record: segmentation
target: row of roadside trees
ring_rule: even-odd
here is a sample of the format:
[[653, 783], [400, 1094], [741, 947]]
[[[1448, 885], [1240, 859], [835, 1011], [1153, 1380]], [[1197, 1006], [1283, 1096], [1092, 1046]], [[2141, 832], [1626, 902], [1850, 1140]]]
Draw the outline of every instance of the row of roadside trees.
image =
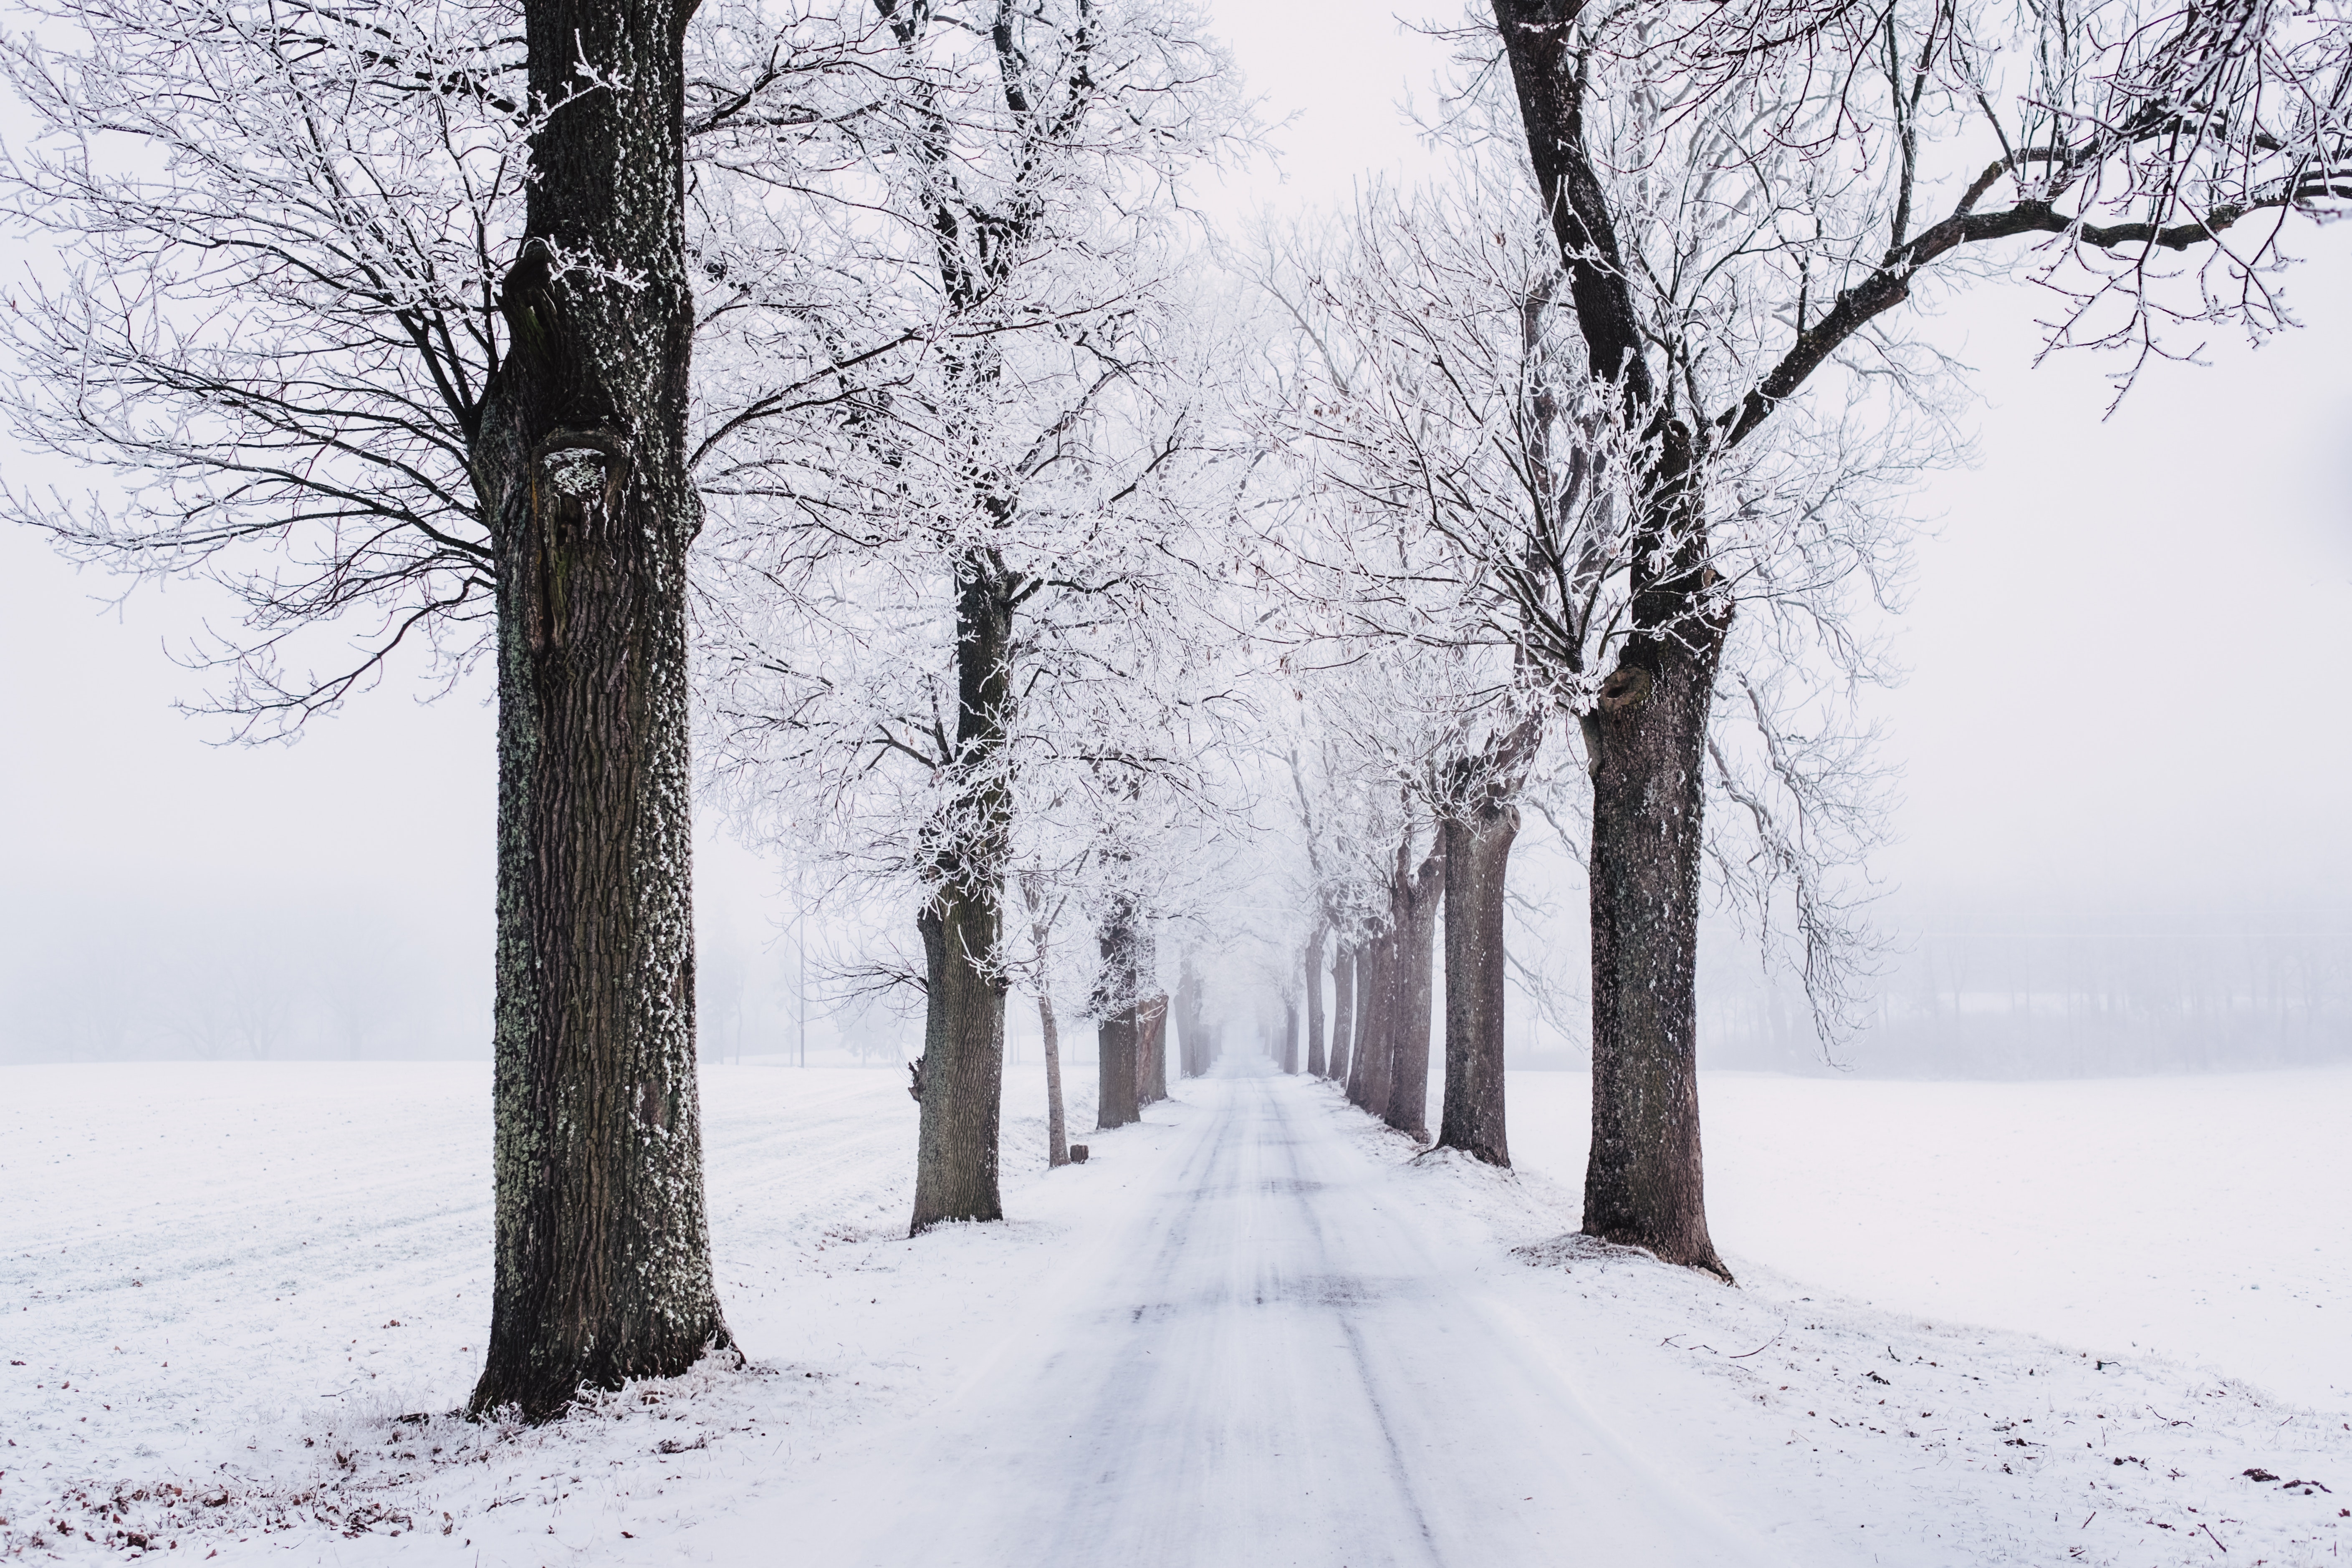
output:
[[2123, 387], [2215, 322], [2262, 334], [2285, 324], [2273, 282], [2290, 213], [2332, 213], [2347, 195], [2352, 50], [2342, 13], [2094, 4], [2011, 11], [1950, 5], [1584, 5], [1570, 0], [1500, 0], [1457, 33], [1468, 68], [1444, 125], [1475, 174], [1439, 190], [1368, 198], [1343, 236], [1269, 258], [1266, 279], [1300, 345], [1277, 417], [1307, 471], [1308, 645], [1351, 671], [1363, 644], [1407, 648], [1426, 733], [1389, 766], [1435, 846], [1417, 870], [1406, 825], [1385, 878], [1316, 876], [1315, 926], [1340, 933], [1339, 1007], [1357, 1012], [1350, 1091], [1402, 1127], [1419, 1116], [1409, 1071], [1377, 1060], [1423, 1028], [1421, 879], [1444, 867], [1446, 1101], [1438, 1142], [1501, 1162], [1503, 868], [1550, 728], [1582, 780], [1570, 802], [1588, 859], [1594, 1131], [1583, 1201], [1586, 1231], [1723, 1274], [1706, 1225], [1696, 1079], [1696, 945], [1704, 879], [1783, 946], [1826, 1040], [1853, 1026], [1874, 949], [1850, 876], [1881, 832], [1881, 784], [1849, 697], [1878, 671], [1866, 611], [1900, 580], [1892, 501], [1936, 452], [1950, 367], [1920, 335], [1921, 308], [1971, 282], [2026, 273], [2057, 303], [2051, 342], [2121, 351]]
[[[1424, 1131], [1441, 900], [1446, 1077], [1438, 1142], [1501, 1163], [1509, 848], [1530, 799], [1576, 822], [1590, 861], [1594, 1127], [1585, 1228], [1718, 1274], [1700, 1185], [1693, 984], [1703, 873], [1785, 942], [1826, 1033], [1843, 1026], [1869, 949], [1844, 879], [1876, 829], [1853, 689], [1875, 668], [1864, 615], [1901, 563], [1895, 502], [1934, 446], [1946, 367], [1907, 329], [1913, 300], [1985, 271], [2033, 268], [2069, 309], [2056, 334], [2160, 354], [2181, 321], [2274, 326], [2280, 218], [2344, 195], [2346, 39], [2337, 9], [2214, 11], [2137, 0], [2046, 9], [1501, 0], [1455, 32], [1465, 68], [1440, 127], [1454, 173], [1209, 266], [1186, 183], [1255, 140], [1225, 58], [1174, 0], [632, 0], [317, 6], [296, 0], [60, 0], [5, 66], [47, 134], [16, 155], [5, 200], [49, 246], [11, 302], [9, 412], [23, 440], [112, 472], [97, 504], [12, 489], [8, 507], [77, 557], [145, 574], [203, 574], [240, 603], [244, 628], [213, 650], [215, 706], [247, 737], [288, 733], [415, 654], [447, 680], [486, 663], [499, 698], [496, 1300], [476, 1410], [560, 1411], [581, 1386], [676, 1372], [730, 1339], [710, 1274], [695, 1075], [689, 810], [698, 789], [909, 940], [877, 943], [859, 979], [919, 986], [926, 1013], [913, 1226], [1000, 1217], [999, 1113], [1008, 989], [1038, 995], [1063, 1156], [1055, 995], [1097, 1022], [1100, 1123], [1117, 1127], [1213, 1054], [1197, 969], [1163, 982], [1160, 953], [1268, 945], [1311, 965], [1306, 1061], [1404, 1131]], [[1327, 1048], [1319, 970], [1339, 976]]]

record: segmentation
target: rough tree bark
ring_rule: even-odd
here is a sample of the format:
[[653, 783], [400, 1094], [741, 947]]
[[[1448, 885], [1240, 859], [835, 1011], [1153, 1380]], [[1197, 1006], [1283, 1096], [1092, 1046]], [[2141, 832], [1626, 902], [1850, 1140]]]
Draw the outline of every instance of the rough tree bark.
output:
[[1718, 623], [1711, 635], [1636, 638], [1601, 690], [1590, 867], [1593, 991], [1593, 1122], [1585, 1192], [1584, 1230], [1594, 1237], [1646, 1247], [1663, 1258], [1731, 1279], [1712, 1245], [1706, 1218], [1696, 1079], [1695, 978], [1706, 727], [1722, 631]]
[[1517, 806], [1503, 803], [1497, 810], [1476, 809], [1450, 817], [1441, 825], [1445, 842], [1445, 1079], [1438, 1146], [1454, 1148], [1496, 1165], [1509, 1166], [1506, 1125], [1506, 1029], [1505, 896], [1508, 855], [1520, 822]]
[[1108, 1130], [1139, 1121], [1139, 1105], [1136, 1086], [1135, 1069], [1138, 1041], [1138, 1019], [1132, 1006], [1097, 1020], [1098, 1083], [1097, 1130]]
[[1310, 1076], [1319, 1078], [1326, 1076], [1325, 1021], [1323, 990], [1323, 959], [1328, 931], [1328, 922], [1318, 921], [1307, 946], [1304, 960], [1304, 977], [1307, 1003], [1307, 1044], [1305, 1071]]
[[[512, 1405], [535, 1421], [559, 1414], [583, 1388], [684, 1372], [708, 1348], [730, 1343], [714, 1289], [708, 1238], [696, 1071], [685, 558], [701, 516], [686, 450], [692, 309], [684, 250], [683, 0], [528, 1], [525, 23], [531, 92], [544, 102], [572, 99], [534, 135], [525, 244], [499, 300], [512, 345], [487, 396], [474, 458], [498, 502], [499, 832], [495, 1055], [495, 1268], [486, 1364], [468, 1405], [476, 1415]], [[618, 87], [571, 97], [582, 60]]]
[[1732, 1279], [1711, 1243], [1706, 1215], [1696, 1056], [1696, 968], [1706, 731], [1717, 667], [1732, 616], [1728, 604], [1710, 604], [1705, 521], [1691, 493], [1689, 437], [1677, 421], [1661, 420], [1660, 453], [1643, 490], [1633, 572], [1632, 631], [1585, 726], [1594, 786], [1589, 881], [1592, 961], [1594, 1116], [1585, 1192], [1584, 1230], [1600, 1238], [1645, 1247], [1662, 1258]]
[[1385, 1097], [1376, 1103], [1389, 1125], [1425, 1142], [1428, 1138], [1427, 1120], [1428, 1076], [1432, 1040], [1433, 946], [1444, 878], [1444, 840], [1441, 832], [1429, 855], [1411, 879], [1399, 880], [1396, 911], [1396, 968], [1392, 984], [1393, 1005], [1389, 1026], [1390, 1059]]
[[974, 551], [958, 561], [956, 666], [959, 710], [950, 799], [943, 816], [960, 829], [945, 836], [934, 868], [935, 892], [917, 919], [926, 952], [928, 986], [916, 1192], [910, 1236], [949, 1220], [988, 1221], [1003, 1218], [998, 1162], [1006, 995], [999, 959], [1011, 803], [999, 763], [1012, 723], [1011, 646], [1018, 583], [991, 551]]
[[1327, 1077], [1344, 1085], [1350, 1070], [1350, 1048], [1354, 1032], [1356, 988], [1356, 948], [1343, 942], [1338, 948], [1331, 968], [1334, 994], [1334, 1008]]
[[1445, 865], [1445, 1087], [1437, 1146], [1455, 1148], [1488, 1163], [1507, 1167], [1506, 1079], [1507, 1015], [1506, 914], [1508, 859], [1521, 820], [1515, 803], [1543, 737], [1540, 722], [1529, 718], [1459, 766], [1440, 826]]
[[[998, 1151], [1006, 994], [998, 962], [1012, 800], [1002, 765], [1016, 711], [1011, 668], [1014, 614], [1036, 582], [1008, 567], [1001, 550], [971, 543], [953, 555], [958, 711], [954, 747], [947, 766], [948, 799], [932, 823], [934, 898], [919, 918], [930, 970], [913, 1233], [943, 1220], [1001, 1219]], [[919, 92], [916, 139], [908, 145], [930, 228], [941, 296], [956, 314], [979, 308], [1005, 282], [1045, 209], [1032, 194], [984, 207], [970, 201], [953, 178], [939, 177], [955, 163], [950, 120]], [[992, 530], [1005, 528], [1019, 509], [1021, 476], [1006, 465], [975, 464], [964, 475], [974, 519]], [[1002, 101], [1017, 121], [1033, 114], [1017, 30], [1008, 12], [990, 34]], [[932, 25], [952, 26], [929, 5], [876, 0], [876, 10], [901, 48], [916, 49]], [[971, 391], [989, 387], [999, 372], [992, 352], [947, 349], [950, 375]]]
[[1139, 1121], [1140, 1023], [1139, 1004], [1142, 935], [1134, 901], [1124, 895], [1113, 898], [1098, 939], [1103, 968], [1097, 1004], [1098, 1073], [1097, 1129], [1109, 1130]]

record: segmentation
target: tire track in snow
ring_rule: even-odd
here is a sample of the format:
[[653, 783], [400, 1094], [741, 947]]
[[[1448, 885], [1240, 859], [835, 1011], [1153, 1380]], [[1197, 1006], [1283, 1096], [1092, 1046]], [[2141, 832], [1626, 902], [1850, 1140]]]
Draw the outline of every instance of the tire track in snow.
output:
[[1316, 1088], [1242, 1060], [1188, 1088], [1174, 1125], [1102, 1140], [1106, 1168], [1138, 1167], [1129, 1180], [1066, 1186], [1069, 1263], [1033, 1292], [1024, 1322], [956, 1397], [826, 1464], [732, 1523], [761, 1540], [787, 1516], [821, 1561], [862, 1568], [907, 1564], [1298, 1563], [1359, 1568], [1591, 1563], [1714, 1565], [1779, 1561], [1725, 1529], [1698, 1500], [1612, 1431], [1509, 1315], [1482, 1302], [1490, 1247], [1445, 1231], [1391, 1185], [1395, 1174], [1349, 1140]]

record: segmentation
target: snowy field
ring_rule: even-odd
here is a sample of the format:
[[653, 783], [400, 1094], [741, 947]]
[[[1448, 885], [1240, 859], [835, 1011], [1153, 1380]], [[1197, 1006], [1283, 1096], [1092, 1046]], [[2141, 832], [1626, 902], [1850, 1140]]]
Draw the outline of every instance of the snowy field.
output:
[[1515, 1176], [1416, 1152], [1317, 1087], [1239, 1061], [1095, 1146], [1087, 1166], [1045, 1173], [1038, 1067], [1016, 1069], [1005, 1153], [1010, 1224], [903, 1238], [916, 1112], [898, 1072], [719, 1065], [704, 1069], [714, 1237], [729, 1321], [753, 1361], [629, 1390], [546, 1430], [523, 1431], [452, 1420], [479, 1363], [488, 1266], [487, 1069], [466, 1064], [281, 1064], [0, 1068], [0, 1554], [37, 1561], [158, 1552], [223, 1563], [1230, 1563], [2334, 1564], [2352, 1523], [2352, 1070], [2040, 1085], [1861, 1083], [1716, 1075], [1706, 1082], [1711, 1213], [1738, 1290], [1572, 1240], [1585, 1083], [1570, 1074], [1514, 1076]]
[[[1718, 1246], [1744, 1276], [1766, 1269], [1905, 1313], [2039, 1333], [2117, 1361], [2154, 1354], [2240, 1378], [2315, 1407], [2352, 1407], [2352, 1068], [2035, 1083], [1835, 1081], [1745, 1074], [1708, 1075], [1704, 1088], [1710, 1224]], [[1515, 1074], [1510, 1133], [1517, 1163], [1580, 1189], [1590, 1086], [1580, 1074]]]

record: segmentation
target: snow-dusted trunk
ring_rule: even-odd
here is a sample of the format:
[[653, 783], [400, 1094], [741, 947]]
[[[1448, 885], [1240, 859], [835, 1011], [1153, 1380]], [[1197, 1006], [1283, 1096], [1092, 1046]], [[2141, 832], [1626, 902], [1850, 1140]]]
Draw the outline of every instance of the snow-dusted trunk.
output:
[[1349, 1099], [1368, 1110], [1384, 1103], [1384, 1083], [1389, 1063], [1387, 1027], [1393, 973], [1393, 931], [1367, 942], [1359, 952], [1357, 963], [1357, 1007], [1355, 1038], [1348, 1086]]
[[1438, 1145], [1460, 1150], [1492, 1164], [1507, 1166], [1505, 1067], [1507, 973], [1504, 952], [1507, 858], [1520, 822], [1517, 807], [1505, 804], [1495, 809], [1477, 809], [1449, 819], [1440, 826], [1445, 842], [1445, 1079]]
[[1049, 1167], [1058, 1167], [1069, 1162], [1057, 1021], [1050, 993], [1041, 985], [1037, 998], [1048, 1094]]
[[1048, 1099], [1048, 1138], [1049, 1169], [1068, 1163], [1068, 1148], [1057, 1018], [1049, 982], [1051, 923], [1034, 874], [1023, 877], [1021, 886], [1029, 914], [1037, 970], [1036, 998], [1043, 1045]]
[[1006, 990], [999, 963], [1010, 796], [999, 764], [1013, 719], [1010, 656], [1014, 596], [1013, 581], [990, 552], [974, 552], [957, 562], [957, 671], [959, 711], [952, 795], [942, 810], [953, 831], [943, 832], [934, 893], [918, 918], [928, 966], [925, 1043], [920, 1076], [917, 1184], [910, 1235], [946, 1220], [993, 1221], [1003, 1216], [998, 1163]]
[[1344, 942], [1338, 949], [1331, 969], [1334, 994], [1334, 1008], [1327, 1077], [1344, 1085], [1350, 1070], [1350, 1051], [1354, 1027], [1356, 994], [1356, 948]]
[[1347, 1071], [1339, 1079], [1345, 1094], [1351, 1102], [1360, 1102], [1364, 1060], [1376, 1009], [1374, 1003], [1378, 950], [1377, 937], [1358, 943], [1353, 963], [1353, 1020]]
[[1299, 1069], [1298, 1033], [1299, 1011], [1297, 997], [1286, 996], [1285, 1004], [1284, 1042], [1281, 1059], [1281, 1070], [1286, 1074], [1297, 1074]]
[[1594, 787], [1590, 885], [1594, 1113], [1585, 1194], [1585, 1230], [1727, 1278], [1706, 1226], [1695, 1065], [1695, 966], [1706, 723], [1729, 612], [1716, 603], [1697, 440], [1655, 377], [1620, 239], [1602, 160], [1588, 148], [1583, 110], [1591, 79], [1576, 14], [1545, 0], [1492, 0], [1538, 186], [1553, 228], [1591, 372], [1619, 388], [1625, 424], [1656, 438], [1631, 544], [1631, 632], [1585, 725]]
[[572, 100], [535, 135], [525, 245], [500, 299], [513, 346], [488, 396], [474, 458], [497, 497], [499, 724], [498, 935], [494, 1049], [495, 1267], [486, 1363], [468, 1406], [477, 1415], [511, 1405], [536, 1420], [561, 1412], [582, 1388], [684, 1372], [708, 1347], [728, 1343], [709, 1264], [696, 1071], [685, 557], [700, 519], [685, 453], [693, 304], [684, 270], [682, 7], [671, 0], [529, 1], [525, 20], [532, 92], [548, 102], [568, 96], [583, 59], [615, 86]]
[[1187, 1051], [1192, 1077], [1208, 1073], [1213, 1058], [1210, 1027], [1203, 1007], [1202, 984], [1196, 973], [1191, 981], [1187, 1013]]
[[1425, 1141], [1427, 1137], [1428, 1074], [1432, 1039], [1433, 948], [1444, 885], [1444, 837], [1411, 880], [1400, 884], [1391, 1014], [1388, 1027], [1390, 1065], [1384, 1098], [1373, 1103], [1389, 1125]]
[[1307, 947], [1304, 961], [1307, 1037], [1304, 1068], [1308, 1076], [1319, 1078], [1326, 1075], [1325, 1019], [1323, 991], [1323, 960], [1328, 927], [1318, 921]]
[[1175, 1040], [1179, 1076], [1194, 1077], [1197, 1029], [1190, 1005], [1190, 989], [1192, 983], [1192, 955], [1188, 950], [1180, 960], [1178, 983], [1171, 995], [1169, 1027]]
[[1207, 1070], [1209, 1057], [1202, 1003], [1202, 983], [1189, 951], [1183, 958], [1174, 1005], [1177, 1012], [1173, 1026], [1178, 1031], [1181, 1053], [1181, 1071], [1184, 1077], [1199, 1076]]
[[1139, 1065], [1138, 1077], [1139, 1107], [1167, 1100], [1166, 1047], [1171, 1012], [1169, 999], [1164, 995], [1153, 997], [1139, 1006], [1137, 1014]]
[[1590, 883], [1592, 980], [1593, 1120], [1584, 1200], [1584, 1230], [1602, 1239], [1645, 1247], [1662, 1258], [1730, 1278], [1711, 1243], [1706, 1216], [1696, 1063], [1696, 969], [1706, 729], [1725, 621], [1692, 617], [1675, 634], [1636, 637], [1603, 689], [1593, 729], [1600, 742], [1594, 772]]
[[1139, 1121], [1141, 1047], [1139, 1007], [1141, 940], [1137, 911], [1130, 897], [1114, 897], [1098, 938], [1103, 966], [1099, 994], [1111, 1004], [1106, 1011], [1098, 1007], [1098, 1074], [1097, 1128], [1109, 1130]]
[[1404, 931], [1394, 928], [1379, 942], [1370, 1016], [1374, 1023], [1368, 1045], [1362, 1049], [1363, 1069], [1359, 1081], [1358, 1102], [1370, 1114], [1384, 1118], [1394, 1075], [1405, 969]]
[[1138, 1024], [1134, 1010], [1130, 1007], [1097, 1020], [1098, 1084], [1097, 1130], [1118, 1128], [1139, 1120], [1139, 1107], [1135, 1077]]

